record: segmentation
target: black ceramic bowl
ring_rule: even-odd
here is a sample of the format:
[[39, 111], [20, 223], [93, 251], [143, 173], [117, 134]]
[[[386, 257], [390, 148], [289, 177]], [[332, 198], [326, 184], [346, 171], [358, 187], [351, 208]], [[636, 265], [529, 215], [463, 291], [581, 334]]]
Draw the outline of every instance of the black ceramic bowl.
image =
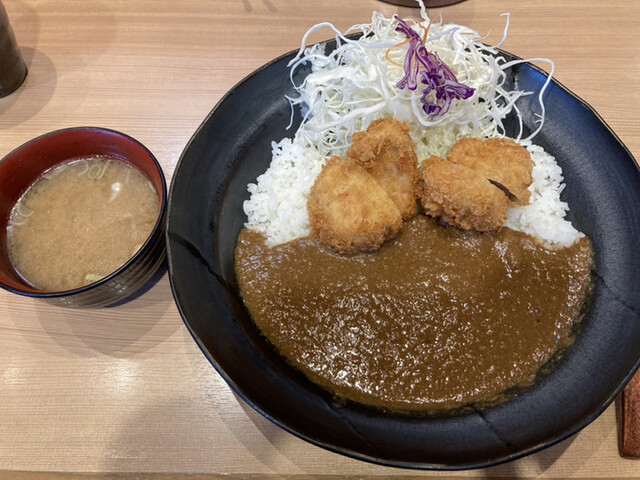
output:
[[[0, 287], [15, 293], [45, 300], [51, 303], [72, 307], [97, 307], [109, 305], [129, 296], [146, 283], [165, 258], [164, 232], [166, 212], [166, 183], [161, 167], [151, 152], [136, 140], [122, 133], [102, 128], [81, 127], [55, 131], [36, 138], [19, 147], [7, 155], [0, 163]], [[33, 288], [14, 269], [7, 251], [7, 226], [12, 208], [23, 193], [45, 170], [73, 158], [95, 155], [108, 155], [130, 163], [144, 174], [156, 190], [161, 206], [153, 231], [136, 254], [116, 271], [96, 282], [81, 288], [64, 291], [44, 291]]]
[[[238, 293], [233, 258], [236, 237], [246, 220], [241, 205], [248, 198], [247, 185], [267, 169], [271, 158], [270, 142], [292, 135], [296, 129], [286, 130], [291, 111], [285, 95], [293, 95], [287, 64], [292, 54], [273, 61], [243, 80], [222, 99], [198, 129], [184, 151], [173, 177], [167, 228], [169, 271], [175, 300], [190, 332], [215, 369], [246, 402], [284, 429], [315, 444], [352, 457], [388, 465], [414, 468], [457, 469], [480, 467], [518, 458], [565, 439], [595, 419], [614, 399], [638, 367], [640, 352], [640, 256], [636, 254], [640, 228], [640, 173], [630, 153], [590, 107], [558, 83], [552, 82], [545, 96], [547, 110], [546, 124], [534, 141], [555, 156], [564, 171], [567, 186], [562, 195], [572, 206], [570, 221], [592, 239], [596, 255], [596, 275], [592, 306], [581, 324], [575, 341], [550, 374], [540, 377], [535, 384], [501, 405], [438, 416], [414, 417], [373, 410], [357, 404], [335, 404], [331, 394], [312, 383], [278, 355], [255, 327]], [[521, 90], [539, 92], [547, 75], [527, 63], [509, 70], [509, 82], [517, 81]], [[536, 129], [537, 95], [520, 100], [526, 130]], [[515, 119], [507, 120], [510, 131], [517, 128]], [[307, 73], [301, 69], [296, 80]]]

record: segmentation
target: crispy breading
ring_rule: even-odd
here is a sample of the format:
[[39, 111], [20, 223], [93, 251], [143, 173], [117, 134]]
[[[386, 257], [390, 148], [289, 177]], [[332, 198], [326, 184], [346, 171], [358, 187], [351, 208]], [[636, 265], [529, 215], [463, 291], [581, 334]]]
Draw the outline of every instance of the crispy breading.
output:
[[323, 168], [311, 189], [307, 206], [313, 236], [340, 253], [372, 252], [379, 249], [384, 242], [396, 236], [401, 230], [403, 223], [400, 212], [394, 203], [372, 176], [362, 167], [350, 159], [337, 156], [333, 156]]
[[503, 192], [480, 173], [463, 165], [454, 163], [436, 156], [433, 156], [422, 163], [423, 190], [421, 200], [426, 214], [440, 219], [449, 225], [468, 230], [475, 230], [483, 232], [498, 231], [507, 220], [508, 197]]
[[528, 189], [532, 182], [532, 172], [533, 164], [530, 153], [522, 146], [510, 139], [496, 138], [491, 138], [484, 140], [477, 138], [465, 138], [456, 143], [449, 154], [447, 160], [476, 170], [487, 178], [505, 187], [511, 195], [510, 199], [514, 205], [527, 205], [530, 200], [530, 193]]
[[409, 134], [410, 130], [409, 125], [393, 119], [380, 119], [371, 123], [367, 131], [354, 133], [351, 147], [347, 153], [347, 157], [355, 161], [366, 169], [375, 179], [398, 207], [404, 220], [412, 219], [416, 214], [420, 192], [420, 173], [418, 167], [418, 161], [413, 142]]

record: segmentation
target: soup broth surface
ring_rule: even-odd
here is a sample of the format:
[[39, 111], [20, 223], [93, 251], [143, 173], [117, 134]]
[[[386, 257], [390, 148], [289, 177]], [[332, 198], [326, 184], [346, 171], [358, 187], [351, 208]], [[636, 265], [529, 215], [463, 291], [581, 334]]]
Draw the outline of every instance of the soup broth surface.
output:
[[47, 291], [62, 291], [81, 287], [97, 281], [118, 269], [136, 253], [151, 233], [158, 217], [160, 204], [156, 190], [141, 172], [126, 162], [107, 156], [94, 156], [83, 158], [73, 159], [46, 172], [26, 191], [13, 208], [7, 232], [9, 254], [16, 271], [33, 287]]

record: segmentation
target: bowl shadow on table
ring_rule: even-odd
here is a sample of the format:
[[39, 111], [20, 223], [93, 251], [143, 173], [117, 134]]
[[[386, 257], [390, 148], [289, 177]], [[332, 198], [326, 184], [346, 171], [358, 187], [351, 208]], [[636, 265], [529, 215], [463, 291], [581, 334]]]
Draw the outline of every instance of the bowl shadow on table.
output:
[[[565, 452], [574, 440], [575, 436], [544, 450], [524, 458], [494, 466], [476, 470], [477, 476], [481, 478], [521, 478], [525, 472], [533, 470], [539, 475], [551, 468], [554, 464]], [[282, 455], [288, 453], [280, 448], [283, 443], [281, 437], [289, 434], [282, 429], [263, 417], [239, 397], [235, 395], [236, 399], [249, 418], [275, 449], [279, 450]], [[296, 464], [301, 463], [297, 457], [288, 459]], [[395, 468], [393, 472], [401, 472], [405, 469]], [[299, 464], [300, 468], [304, 468], [304, 464]], [[523, 463], [528, 465], [524, 468]], [[431, 471], [426, 469], [425, 473]], [[369, 465], [367, 462], [362, 465]]]
[[[557, 444], [524, 458], [475, 471], [480, 478], [520, 478], [524, 475], [528, 477], [532, 477], [532, 471], [537, 476], [549, 470], [562, 456], [575, 440], [575, 435]], [[290, 456], [287, 451], [290, 447], [290, 442], [288, 438], [291, 434], [273, 423], [250, 406], [238, 395], [234, 392], [233, 397], [249, 419], [264, 437], [266, 442], [282, 456], [302, 470], [318, 462], [304, 462], [304, 456]], [[222, 419], [229, 424], [229, 428], [233, 430], [237, 439], [250, 451], [255, 445], [255, 439], [248, 430], [234, 428], [234, 420], [237, 425], [237, 419], [226, 419], [221, 415]], [[274, 468], [263, 455], [259, 460], [269, 467]], [[395, 468], [389, 471], [401, 473], [402, 471], [413, 472], [399, 468]], [[597, 445], [590, 444], [590, 452], [597, 451]], [[366, 462], [361, 464], [372, 468], [376, 465]], [[309, 448], [321, 448], [313, 446], [309, 443]], [[263, 453], [268, 449], [259, 449]], [[226, 409], [220, 409], [222, 413]]]
[[182, 326], [180, 322], [161, 322], [165, 312], [173, 305], [169, 284], [166, 278], [167, 267], [163, 264], [143, 287], [131, 296], [110, 307], [78, 309], [52, 306], [40, 301], [34, 303], [35, 314], [43, 329], [49, 336], [48, 343], [38, 341], [37, 346], [41, 348], [50, 348], [53, 342], [73, 354], [85, 357], [90, 357], [101, 354], [119, 358], [125, 358], [142, 355], [171, 336]]
[[[310, 459], [305, 455], [290, 455], [291, 434], [273, 423], [250, 406], [239, 396], [234, 392], [233, 397], [249, 420], [256, 428], [264, 438], [264, 442], [270, 446], [275, 456], [280, 456], [287, 459], [289, 463], [293, 464], [302, 471], [306, 471], [311, 466], [317, 463]], [[255, 441], [251, 442], [248, 433], [247, 429], [236, 432], [236, 438], [250, 451]], [[264, 454], [268, 449], [265, 448], [261, 450], [261, 456], [257, 459], [271, 469], [276, 468]], [[319, 448], [308, 443], [307, 449]]]
[[523, 472], [525, 462], [527, 465], [526, 470], [533, 470], [536, 477], [550, 469], [561, 457], [573, 442], [576, 436], [572, 436], [564, 441], [522, 459], [501, 464], [493, 467], [489, 467], [483, 470], [486, 474], [487, 478], [501, 477], [512, 478], [517, 478], [525, 476], [533, 476], [527, 472]]
[[[127, 423], [122, 425], [118, 434], [106, 447], [109, 454], [103, 457], [103, 469], [112, 473], [158, 471], [168, 469], [177, 472], [189, 471], [191, 475], [234, 470], [240, 476], [262, 478], [260, 472], [268, 471], [270, 476], [282, 474], [284, 469], [297, 470], [296, 478], [315, 478], [317, 474], [330, 479], [335, 475], [356, 475], [360, 479], [372, 474], [385, 479], [384, 475], [397, 475], [401, 478], [423, 478], [434, 476], [435, 472], [406, 470], [379, 466], [355, 460], [335, 462], [334, 454], [311, 445], [307, 449], [297, 448], [292, 456], [291, 435], [272, 424], [234, 394], [221, 395], [219, 389], [209, 408], [193, 408], [199, 400], [189, 395], [164, 397], [159, 403], [137, 410]], [[553, 465], [565, 452], [574, 439], [568, 440], [532, 456], [498, 466], [457, 475], [453, 472], [454, 478], [537, 478]], [[216, 444], [207, 433], [203, 436], [202, 431], [215, 431], [217, 426], [214, 417], [222, 420], [235, 439], [242, 444], [244, 452], [234, 451], [234, 445], [224, 444], [224, 431], [214, 433], [223, 436]], [[255, 426], [262, 438], [244, 423], [238, 421], [238, 410], [242, 411]], [[238, 403], [239, 410], [228, 404], [229, 399]], [[242, 458], [242, 464], [233, 463], [235, 459]], [[203, 430], [203, 422], [212, 424]], [[178, 415], [167, 416], [168, 411]]]
[[189, 476], [208, 474], [215, 479], [223, 472], [234, 475], [261, 478], [261, 472], [279, 473], [285, 463], [294, 470], [303, 471], [311, 464], [299, 458], [288, 455], [279, 445], [285, 442], [289, 434], [264, 418], [236, 396], [199, 351], [187, 330], [183, 329], [184, 340], [193, 344], [180, 357], [176, 369], [186, 369], [194, 380], [187, 379], [188, 391], [181, 384], [155, 397], [144, 405], [135, 406], [105, 447], [108, 454], [102, 456], [101, 470], [115, 473], [146, 472], [165, 472], [166, 478], [173, 478], [168, 472], [180, 472], [180, 479], [187, 471]]
[[[196, 373], [199, 392], [205, 405], [204, 410], [212, 410], [218, 419], [224, 424], [232, 435], [257, 462], [272, 471], [277, 469], [277, 465], [281, 465], [283, 459], [302, 470], [308, 465], [303, 458], [288, 456], [283, 445], [290, 444], [291, 434], [273, 423], [250, 406], [230, 387], [203, 355], [190, 356], [191, 369]], [[185, 341], [193, 341], [191, 336], [185, 329]], [[261, 434], [256, 436], [256, 429]], [[255, 425], [255, 429], [250, 426]]]
[[[27, 77], [19, 88], [12, 93], [0, 99], [0, 116], [11, 116], [8, 122], [0, 122], [0, 130], [13, 128], [17, 125], [23, 123], [36, 115], [45, 108], [53, 96], [57, 85], [57, 71], [51, 59], [41, 51], [28, 47], [23, 47], [21, 52], [28, 69]], [[23, 95], [29, 95], [28, 100], [21, 101], [19, 105], [19, 111], [13, 112], [12, 108], [16, 105]], [[4, 155], [17, 145], [5, 145], [0, 155]], [[38, 94], [34, 95], [32, 91], [37, 89]]]

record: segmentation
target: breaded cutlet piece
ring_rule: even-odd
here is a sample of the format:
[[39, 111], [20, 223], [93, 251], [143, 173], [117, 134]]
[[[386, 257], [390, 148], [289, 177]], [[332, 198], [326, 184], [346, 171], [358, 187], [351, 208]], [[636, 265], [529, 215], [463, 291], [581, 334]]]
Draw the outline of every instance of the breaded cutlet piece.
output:
[[403, 223], [399, 210], [394, 203], [372, 176], [362, 167], [350, 159], [337, 156], [333, 156], [323, 168], [311, 189], [307, 207], [313, 236], [339, 253], [373, 252], [379, 249], [384, 242], [396, 236], [401, 230]]
[[445, 223], [462, 229], [488, 232], [500, 230], [507, 219], [508, 198], [503, 192], [480, 173], [463, 165], [453, 163], [439, 157], [433, 156], [422, 163], [422, 176], [423, 180], [422, 205], [427, 215], [439, 218]]
[[484, 140], [477, 138], [464, 138], [457, 142], [453, 147], [447, 158], [451, 162], [469, 167], [477, 171], [487, 178], [502, 185], [512, 194], [510, 198], [513, 206], [526, 205], [530, 202], [530, 193], [528, 189], [532, 182], [532, 174], [533, 162], [527, 149], [510, 139], [500, 138], [491, 138]]
[[420, 173], [418, 167], [418, 161], [413, 142], [409, 134], [410, 130], [409, 125], [393, 119], [380, 119], [371, 123], [368, 129], [363, 132], [354, 133], [351, 147], [347, 153], [347, 157], [355, 161], [366, 169], [381, 186], [397, 206], [404, 220], [413, 219], [417, 210], [417, 203], [420, 193]]

